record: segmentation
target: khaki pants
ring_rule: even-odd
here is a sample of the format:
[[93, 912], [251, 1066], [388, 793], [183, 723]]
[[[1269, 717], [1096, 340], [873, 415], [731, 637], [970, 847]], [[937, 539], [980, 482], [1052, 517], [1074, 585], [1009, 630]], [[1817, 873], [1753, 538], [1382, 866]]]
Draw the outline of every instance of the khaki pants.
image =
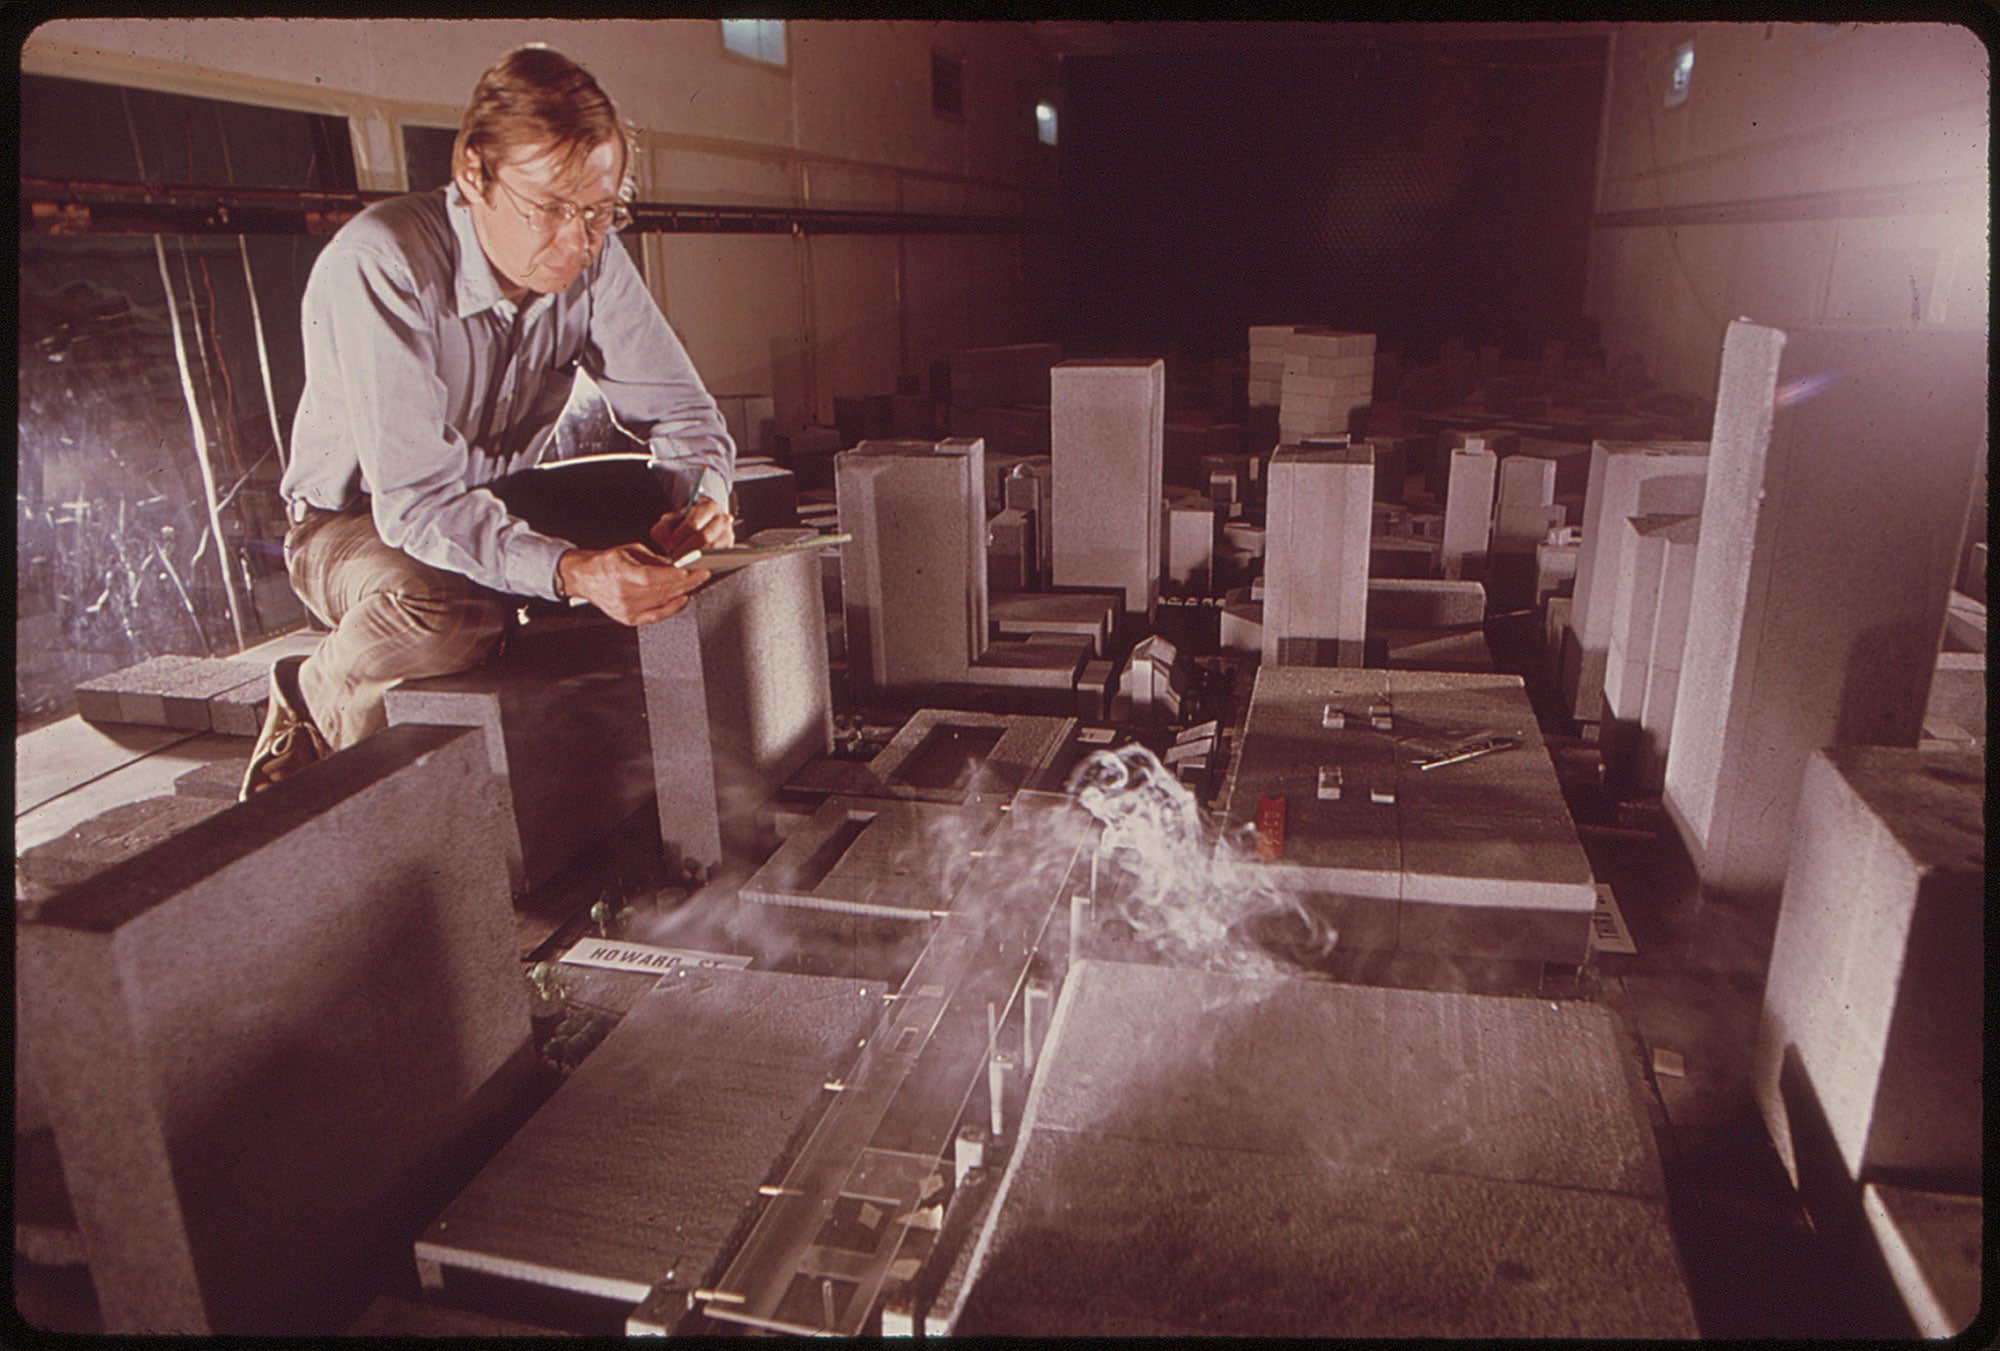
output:
[[311, 612], [333, 630], [300, 667], [299, 685], [313, 720], [333, 750], [344, 748], [387, 726], [383, 693], [399, 680], [454, 673], [476, 665], [490, 653], [512, 623], [519, 602], [456, 574], [426, 565], [381, 541], [366, 506], [341, 513], [313, 511], [287, 531], [285, 549], [291, 586]]

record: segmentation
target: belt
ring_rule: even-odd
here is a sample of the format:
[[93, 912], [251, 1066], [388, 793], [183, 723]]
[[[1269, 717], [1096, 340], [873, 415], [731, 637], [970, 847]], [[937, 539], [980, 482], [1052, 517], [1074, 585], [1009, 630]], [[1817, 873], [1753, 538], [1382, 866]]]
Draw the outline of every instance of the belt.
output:
[[316, 515], [336, 515], [340, 513], [334, 509], [324, 508], [303, 499], [292, 499], [286, 503], [286, 513], [289, 523], [297, 525]]

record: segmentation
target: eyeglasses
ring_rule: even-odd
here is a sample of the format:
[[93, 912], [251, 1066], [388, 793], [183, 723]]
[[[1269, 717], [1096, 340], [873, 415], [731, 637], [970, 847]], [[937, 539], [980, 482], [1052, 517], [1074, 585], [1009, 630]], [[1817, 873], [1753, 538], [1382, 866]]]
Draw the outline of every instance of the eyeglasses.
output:
[[488, 176], [523, 208], [519, 213], [542, 234], [552, 236], [571, 221], [580, 219], [589, 233], [599, 237], [624, 229], [632, 223], [633, 217], [628, 207], [622, 201], [581, 207], [566, 202], [538, 203], [524, 197], [493, 173]]

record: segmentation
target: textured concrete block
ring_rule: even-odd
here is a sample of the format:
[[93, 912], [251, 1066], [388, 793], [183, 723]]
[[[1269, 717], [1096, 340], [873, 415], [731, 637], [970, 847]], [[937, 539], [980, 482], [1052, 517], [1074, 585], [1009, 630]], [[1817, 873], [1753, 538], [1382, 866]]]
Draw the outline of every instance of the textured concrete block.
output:
[[245, 753], [244, 757], [219, 760], [200, 765], [177, 776], [174, 782], [175, 796], [210, 800], [225, 804], [237, 802], [249, 755]]
[[1484, 585], [1473, 581], [1449, 581], [1394, 578], [1369, 580], [1367, 595], [1369, 628], [1426, 628], [1480, 624], [1485, 616], [1486, 596]]
[[1491, 537], [1492, 514], [1499, 461], [1495, 454], [1477, 439], [1451, 450], [1440, 565], [1446, 578], [1456, 580], [1469, 572], [1483, 572]]
[[1935, 752], [1859, 746], [1829, 748], [1809, 761], [1799, 802], [1797, 835], [1773, 944], [1753, 1085], [1781, 1157], [1804, 1188], [1813, 1182], [1807, 1162], [1829, 1143], [1812, 1137], [1822, 1121], [1849, 1182], [1894, 1178], [1975, 1194], [1981, 1186], [1985, 1000], [1982, 937], [1985, 922], [1984, 765], [1977, 752]]
[[1052, 369], [1053, 499], [1051, 517], [1053, 582], [1059, 586], [1121, 588], [1127, 613], [1151, 613], [1156, 597], [1161, 551], [1165, 366], [1158, 360], [1147, 363], [1108, 361], [1066, 362]]
[[661, 830], [667, 857], [707, 867], [758, 852], [767, 842], [758, 837], [758, 810], [797, 768], [832, 748], [831, 699], [819, 561], [809, 552], [776, 556], [712, 577], [677, 615], [636, 630]]
[[210, 701], [261, 677], [268, 678], [268, 672], [252, 662], [163, 655], [124, 670], [88, 680], [75, 687], [79, 715], [90, 721], [136, 723], [200, 731], [211, 730]]
[[1365, 444], [1331, 447], [1281, 446], [1272, 458], [1266, 524], [1265, 604], [1262, 661], [1305, 665], [1360, 665], [1366, 632], [1369, 545], [1374, 468], [1373, 447]]
[[994, 633], [1006, 638], [1024, 638], [1034, 635], [1065, 635], [1089, 638], [1093, 657], [1102, 655], [1109, 643], [1122, 607], [1117, 596], [1103, 593], [1049, 592], [1014, 595], [994, 600], [988, 610]]
[[1084, 664], [1098, 652], [1098, 640], [1088, 635], [1036, 633], [1024, 638], [1001, 638], [990, 641], [985, 652], [968, 668], [962, 682], [969, 686], [1056, 690], [1072, 690]]
[[1249, 981], [1213, 973], [1084, 961], [1066, 981], [1020, 1136], [973, 1255], [970, 1291], [952, 1331], [1055, 1335], [1500, 1336], [1692, 1336], [1696, 1328], [1666, 1220], [1659, 1167], [1616, 1019], [1598, 1007], [1284, 980]]
[[268, 710], [269, 688], [269, 674], [258, 674], [238, 685], [214, 695], [209, 701], [210, 727], [215, 732], [224, 735], [254, 738], [260, 734]]
[[842, 529], [854, 538], [842, 548], [842, 584], [850, 671], [867, 686], [886, 691], [957, 680], [985, 647], [987, 622], [983, 444], [976, 439], [937, 442], [871, 441], [841, 454], [836, 461]]
[[1935, 663], [1959, 538], [1986, 441], [1988, 368], [1984, 335], [1973, 331], [1808, 329], [1787, 333], [1740, 321], [1731, 325], [1725, 345], [1688, 633], [1663, 798], [1707, 888], [1775, 898], [1783, 885], [1799, 783], [1811, 752], [1828, 744], [1915, 745]]
[[199, 660], [191, 656], [171, 655], [151, 658], [135, 666], [84, 681], [77, 685], [74, 692], [78, 715], [89, 722], [130, 723], [166, 726], [164, 704], [157, 691], [158, 683]]
[[514, 632], [501, 659], [457, 674], [404, 682], [390, 689], [384, 701], [390, 723], [480, 727], [485, 731], [491, 772], [480, 792], [494, 802], [502, 825], [503, 855], [513, 889], [522, 893], [551, 877], [643, 805], [653, 791], [654, 767], [646, 742], [638, 733], [646, 718], [646, 696], [640, 677], [638, 631], [598, 618], [555, 616], [536, 620]]
[[[400, 1245], [440, 1199], [428, 1195], [443, 1152], [469, 1124], [479, 1090], [528, 1040], [497, 817], [479, 811], [487, 757], [479, 736], [460, 728], [392, 727], [106, 871], [40, 907], [18, 930], [23, 1040], [45, 1092], [106, 1329], [117, 1332], [325, 1334], [342, 1330], [381, 1288]], [[452, 803], [452, 829], [433, 829], [439, 803]]]
[[1578, 655], [1565, 679], [1564, 691], [1577, 718], [1593, 719], [1599, 716], [1604, 655], [1608, 651], [1616, 598], [1619, 593], [1628, 543], [1623, 522], [1638, 515], [1697, 513], [1702, 509], [1709, 459], [1708, 441], [1598, 441], [1592, 447], [1570, 621], [1577, 637]]
[[1497, 489], [1492, 547], [1496, 552], [1531, 553], [1547, 533], [1549, 509], [1554, 500], [1556, 469], [1555, 461], [1527, 454], [1516, 454], [1499, 461], [1497, 468]]
[[[18, 901], [40, 902], [172, 837], [235, 801], [233, 791], [227, 798], [178, 794], [122, 804], [93, 816], [62, 835], [22, 850], [16, 863], [16, 893]], [[240, 788], [241, 768], [236, 779]]]
[[763, 1203], [757, 1189], [825, 1094], [822, 1085], [852, 1064], [857, 1043], [882, 1016], [884, 984], [853, 979], [747, 970], [686, 969], [660, 980], [607, 1035], [552, 1097], [423, 1232], [414, 1249], [420, 1268], [436, 1284], [450, 1271], [464, 1269], [637, 1305], [663, 1280], [693, 1290], [726, 1254], [733, 1234]]

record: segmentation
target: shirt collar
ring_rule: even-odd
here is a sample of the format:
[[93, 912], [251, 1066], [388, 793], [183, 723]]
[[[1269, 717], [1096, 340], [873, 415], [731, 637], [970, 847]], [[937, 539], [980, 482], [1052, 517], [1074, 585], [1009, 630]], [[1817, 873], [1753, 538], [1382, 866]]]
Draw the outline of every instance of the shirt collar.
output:
[[444, 187], [449, 221], [458, 246], [458, 265], [455, 278], [455, 299], [458, 318], [465, 318], [485, 310], [498, 308], [504, 316], [511, 316], [515, 307], [502, 293], [498, 279], [477, 237], [469, 207], [458, 184], [454, 182]]

